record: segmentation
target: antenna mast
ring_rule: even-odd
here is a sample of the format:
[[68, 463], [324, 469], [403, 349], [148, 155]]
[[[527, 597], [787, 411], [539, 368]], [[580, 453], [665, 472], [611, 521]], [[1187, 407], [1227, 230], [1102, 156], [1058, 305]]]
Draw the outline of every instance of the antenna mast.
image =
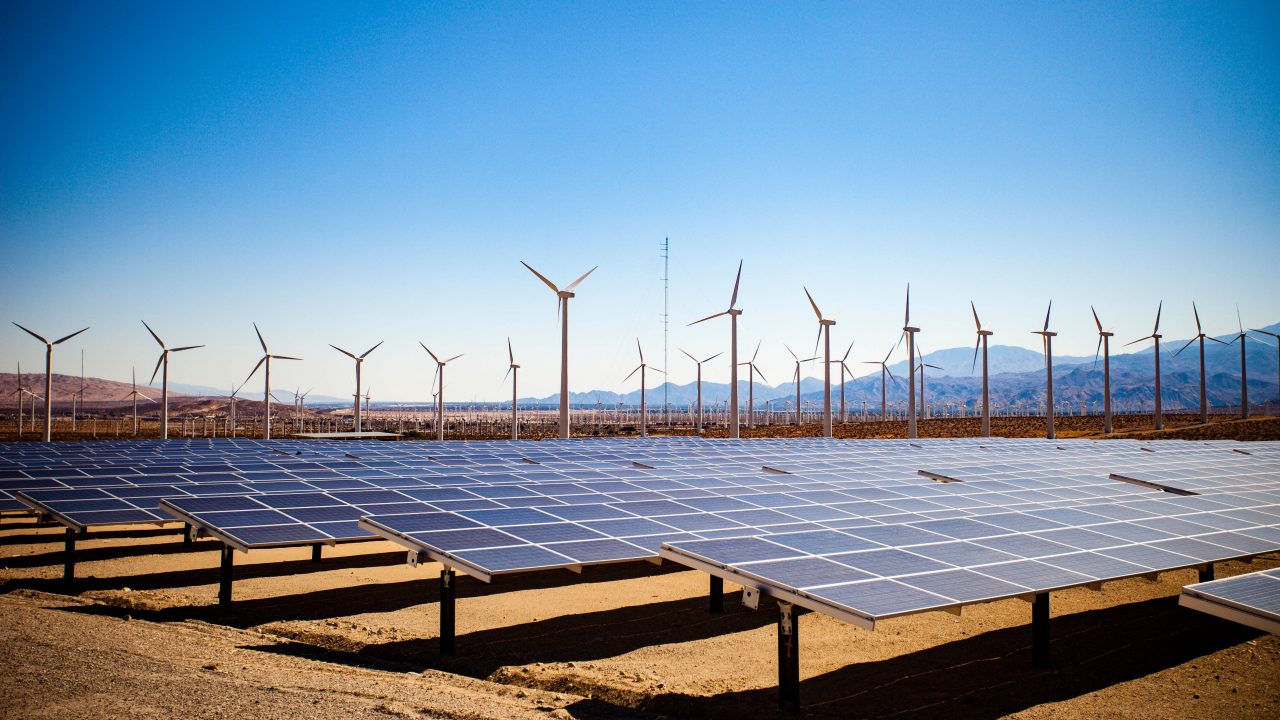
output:
[[[662, 245], [663, 273], [663, 307], [662, 320], [664, 336], [664, 367], [670, 367], [668, 352], [668, 327], [669, 323], [668, 304], [669, 276], [669, 238], [664, 238]], [[670, 408], [668, 396], [669, 380], [664, 380], [663, 388], [664, 416], [666, 425], [670, 427]]]

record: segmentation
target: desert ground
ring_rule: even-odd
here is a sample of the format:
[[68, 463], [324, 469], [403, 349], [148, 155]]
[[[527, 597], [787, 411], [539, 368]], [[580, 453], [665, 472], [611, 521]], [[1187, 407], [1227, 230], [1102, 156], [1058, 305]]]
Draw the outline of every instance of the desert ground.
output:
[[[0, 530], [0, 717], [116, 718], [377, 717], [477, 718], [506, 717], [742, 718], [776, 715], [776, 612], [766, 599], [756, 611], [741, 606], [737, 589], [728, 585], [725, 614], [708, 613], [706, 574], [644, 562], [503, 577], [490, 584], [459, 577], [456, 656], [438, 653], [438, 564], [409, 568], [398, 546], [376, 540], [326, 548], [321, 563], [312, 563], [307, 547], [236, 554], [235, 602], [230, 613], [216, 607], [219, 543], [205, 539], [184, 547], [178, 525], [92, 529], [79, 543], [76, 582], [61, 581], [63, 528], [6, 516]], [[1052, 594], [1052, 668], [1038, 669], [1030, 664], [1030, 605], [1017, 599], [967, 607], [960, 616], [939, 611], [890, 620], [868, 632], [814, 613], [800, 617], [802, 714], [816, 717], [993, 718], [1280, 718], [1280, 639], [1177, 606], [1177, 592], [1196, 575], [1186, 570]], [[1257, 419], [1167, 430], [1168, 435], [1275, 437], [1280, 420]], [[1280, 565], [1280, 555], [1268, 555], [1252, 562], [1218, 564], [1218, 578]], [[1141, 430], [1117, 423], [1121, 433]]]

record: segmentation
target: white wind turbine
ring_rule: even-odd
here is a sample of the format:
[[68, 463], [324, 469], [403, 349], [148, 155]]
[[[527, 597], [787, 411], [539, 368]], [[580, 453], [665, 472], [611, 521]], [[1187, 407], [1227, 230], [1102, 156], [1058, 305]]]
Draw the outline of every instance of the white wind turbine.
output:
[[161, 440], [168, 440], [168, 385], [169, 355], [172, 352], [179, 352], [204, 347], [203, 345], [181, 347], [169, 349], [150, 326], [146, 322], [142, 321], [145, 327], [160, 346], [162, 350], [152, 377], [148, 384], [152, 384], [163, 365], [161, 403]]
[[1042, 331], [1033, 331], [1033, 334], [1037, 334], [1042, 336], [1044, 352], [1046, 360], [1047, 386], [1047, 400], [1045, 405], [1047, 421], [1047, 439], [1056, 439], [1054, 424], [1053, 391], [1052, 362], [1052, 338], [1058, 334], [1048, 329], [1052, 304], [1050, 300]]
[[804, 291], [818, 320], [820, 333], [824, 344], [824, 380], [823, 403], [823, 427], [824, 437], [831, 438], [833, 433], [832, 426], [831, 385], [831, 374], [830, 327], [836, 324], [835, 320], [824, 318], [816, 303], [805, 286]]
[[735, 307], [738, 294], [742, 268], [742, 260], [739, 266], [729, 307], [727, 310], [690, 323], [694, 325], [720, 316], [727, 315], [731, 318], [730, 383], [730, 397], [728, 405], [728, 422], [730, 438], [739, 438], [738, 382], [737, 320], [743, 311]]
[[51, 413], [52, 407], [51, 367], [53, 347], [64, 342], [89, 329], [88, 327], [54, 341], [50, 342], [43, 337], [23, 326], [14, 322], [13, 324], [46, 345], [45, 400], [45, 415], [44, 420], [45, 424], [43, 442], [50, 442], [52, 433], [52, 417]]
[[1199, 342], [1200, 379], [1199, 391], [1201, 424], [1208, 424], [1208, 409], [1204, 343], [1206, 339], [1225, 345], [1229, 344], [1215, 338], [1208, 336], [1203, 332], [1195, 303], [1193, 301], [1193, 310], [1197, 331], [1197, 335], [1192, 338], [1180, 349], [1175, 353], [1175, 357], [1185, 350], [1193, 343]]
[[908, 387], [908, 421], [907, 438], [917, 438], [916, 398], [914, 376], [916, 364], [915, 359], [915, 345], [914, 336], [921, 329], [911, 326], [909, 317], [910, 305], [910, 287], [908, 283], [906, 294], [903, 333], [899, 341], [903, 338], [907, 340], [908, 358], [908, 367], [911, 377]]
[[762, 343], [762, 341], [758, 341], [757, 346], [750, 360], [739, 364], [748, 367], [748, 394], [747, 417], [747, 425], [750, 429], [754, 427], [754, 377], [757, 373], [761, 375], [763, 381], [768, 382], [766, 377], [756, 364], [756, 360]]
[[83, 410], [85, 390], [84, 353], [82, 348], [81, 355], [81, 366], [80, 385], [79, 389], [72, 397], [72, 432], [76, 431], [77, 425], [76, 404], [78, 399], [82, 410]]
[[20, 367], [20, 362], [17, 365], [17, 381], [18, 387], [13, 393], [17, 398], [18, 407], [17, 424], [17, 434], [20, 438], [22, 433], [23, 413], [23, 403], [24, 397], [30, 397], [33, 419], [32, 423], [34, 427], [34, 416], [35, 400], [41, 397], [30, 391], [23, 383], [23, 378]]
[[[647, 416], [646, 393], [646, 371], [649, 367], [645, 361], [639, 339], [637, 338], [637, 346], [640, 363], [623, 381], [624, 383], [638, 372], [640, 373], [640, 389], [641, 393], [640, 410], [640, 431], [641, 437], [647, 437]], [[665, 374], [665, 371], [659, 368], [651, 368], [656, 371]]]
[[1102, 354], [1104, 367], [1104, 433], [1108, 434], [1112, 433], [1112, 400], [1110, 388], [1109, 361], [1109, 339], [1115, 335], [1110, 331], [1104, 331], [1095, 309], [1091, 305], [1091, 309], [1099, 335], [1098, 347], [1095, 353], [1095, 366], [1097, 361], [1099, 350]]
[[568, 327], [569, 313], [569, 299], [575, 297], [574, 288], [587, 278], [598, 266], [592, 268], [563, 289], [559, 288], [547, 278], [533, 268], [528, 263], [521, 261], [523, 265], [548, 286], [557, 296], [557, 317], [561, 323], [561, 368], [559, 408], [559, 437], [564, 438], [570, 437], [569, 390], [569, 331]]
[[263, 439], [267, 440], [271, 439], [271, 401], [273, 397], [270, 391], [270, 359], [291, 360], [300, 360], [302, 358], [271, 354], [259, 329], [254, 322], [254, 328], [263, 350], [264, 354], [246, 378], [245, 383], [256, 373], [259, 367], [264, 367], [264, 412]]
[[697, 371], [696, 388], [696, 426], [700, 432], [703, 428], [703, 408], [701, 387], [702, 379], [702, 373], [701, 368], [702, 364], [716, 358], [723, 354], [723, 352], [717, 353], [702, 360], [699, 360], [686, 351], [680, 350], [695, 363]]
[[439, 391], [437, 395], [437, 438], [440, 442], [444, 440], [444, 406], [443, 391], [444, 381], [443, 374], [445, 366], [449, 363], [463, 356], [463, 354], [459, 354], [442, 361], [420, 341], [420, 344], [436, 364], [436, 379], [439, 384]]
[[362, 432], [362, 418], [360, 404], [361, 376], [362, 364], [366, 357], [384, 342], [380, 341], [364, 353], [358, 356], [335, 345], [329, 344], [332, 348], [346, 355], [355, 361], [355, 376], [356, 382], [355, 395], [356, 399], [353, 412], [353, 427], [356, 432]]
[[977, 340], [975, 344], [973, 364], [975, 367], [980, 347], [983, 362], [982, 385], [982, 412], [981, 437], [990, 437], [991, 432], [990, 427], [991, 416], [990, 411], [988, 375], [988, 338], [993, 335], [992, 331], [984, 329], [981, 324], [972, 300], [971, 307], [976, 326]]
[[887, 383], [889, 378], [897, 384], [897, 380], [888, 369], [888, 360], [896, 348], [896, 344], [886, 355], [884, 359], [880, 361], [864, 361], [863, 364], [872, 364], [880, 366], [882, 375], [881, 380], [881, 394], [882, 396], [880, 417], [882, 422], [887, 419]]
[[840, 379], [840, 417], [842, 423], [847, 423], [847, 418], [845, 396], [846, 372], [851, 378], [853, 375], [852, 371], [847, 365], [847, 360], [851, 352], [854, 342], [851, 341], [843, 357], [836, 361], [840, 366], [841, 370]]
[[794, 378], [796, 390], [795, 422], [798, 427], [802, 421], [801, 387], [800, 389], [800, 367], [802, 363], [816, 360], [817, 356], [804, 359], [798, 358], [792, 350], [788, 346], [784, 345], [788, 352], [793, 358], [795, 362], [795, 367]]
[[514, 362], [514, 356], [510, 340], [508, 337], [509, 363], [509, 367], [507, 373], [512, 379], [511, 429], [511, 440], [518, 440], [518, 371], [521, 367]]
[[136, 379], [136, 369], [131, 370], [132, 380], [132, 389], [130, 393], [126, 394], [125, 399], [132, 398], [132, 404], [133, 435], [138, 435], [138, 397], [141, 397], [149, 402], [155, 401], [137, 390]]
[[[231, 429], [229, 434], [232, 438], [236, 437], [237, 426], [236, 409], [236, 401], [239, 390], [243, 388], [243, 384], [236, 386], [233, 384], [232, 389], [228, 397], [229, 403], [229, 412]], [[136, 409], [135, 414], [136, 417]]]
[[1245, 344], [1247, 336], [1243, 328], [1242, 321], [1238, 305], [1236, 306], [1237, 312], [1239, 332], [1228, 345], [1233, 344], [1238, 341], [1240, 342], [1241, 382], [1241, 398], [1240, 402], [1242, 419], [1248, 419], [1250, 415], [1247, 387], [1246, 352]]
[[930, 364], [924, 362], [925, 353], [922, 347], [916, 346], [920, 351], [920, 360], [916, 366], [916, 370], [919, 374], [919, 397], [920, 401], [919, 414], [920, 418], [926, 418], [927, 414], [926, 410], [927, 406], [925, 392], [925, 368], [930, 368], [939, 370], [943, 370], [942, 367]]
[[1155, 392], [1154, 397], [1154, 427], [1157, 431], [1163, 428], [1160, 359], [1160, 341], [1162, 336], [1159, 332], [1159, 326], [1162, 309], [1162, 301], [1160, 301], [1152, 334], [1126, 344], [1128, 346], [1149, 339], [1154, 341]]

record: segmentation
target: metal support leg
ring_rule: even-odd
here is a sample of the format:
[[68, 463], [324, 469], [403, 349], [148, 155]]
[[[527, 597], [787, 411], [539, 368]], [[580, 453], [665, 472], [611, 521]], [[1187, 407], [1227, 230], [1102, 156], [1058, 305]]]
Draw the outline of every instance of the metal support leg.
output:
[[456, 590], [456, 577], [453, 569], [445, 568], [441, 570], [440, 581], [440, 653], [450, 655], [454, 655], [456, 651], [455, 638], [455, 612]]
[[311, 559], [313, 563], [321, 563], [322, 544], [317, 543], [312, 546], [312, 555]]
[[710, 578], [709, 603], [709, 608], [711, 613], [724, 613], [724, 585], [723, 578], [712, 575]]
[[1050, 598], [1049, 593], [1036, 593], [1032, 606], [1032, 659], [1034, 667], [1048, 667], [1050, 663]]
[[64, 554], [64, 566], [63, 581], [70, 582], [74, 580], [75, 559], [76, 539], [77, 535], [76, 530], [67, 527], [65, 531]]
[[1213, 563], [1209, 563], [1199, 568], [1199, 582], [1207, 582], [1215, 580], [1215, 571]]
[[219, 608], [226, 610], [230, 608], [232, 598], [233, 566], [233, 558], [234, 548], [229, 545], [223, 545], [221, 553], [221, 563], [219, 589]]
[[188, 523], [184, 523], [183, 530], [183, 546], [189, 547], [193, 545], [192, 532], [192, 526]]
[[798, 614], [797, 609], [790, 603], [778, 602], [778, 667], [779, 709], [788, 712], [798, 712], [800, 708], [799, 695], [799, 663]]

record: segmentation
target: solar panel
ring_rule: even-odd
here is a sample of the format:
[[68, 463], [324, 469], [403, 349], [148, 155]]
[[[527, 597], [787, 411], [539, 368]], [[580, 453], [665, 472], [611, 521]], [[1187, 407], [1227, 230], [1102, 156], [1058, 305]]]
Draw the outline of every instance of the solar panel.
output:
[[1181, 605], [1253, 627], [1280, 636], [1280, 568], [1251, 573], [1224, 579], [1183, 586], [1179, 601]]

